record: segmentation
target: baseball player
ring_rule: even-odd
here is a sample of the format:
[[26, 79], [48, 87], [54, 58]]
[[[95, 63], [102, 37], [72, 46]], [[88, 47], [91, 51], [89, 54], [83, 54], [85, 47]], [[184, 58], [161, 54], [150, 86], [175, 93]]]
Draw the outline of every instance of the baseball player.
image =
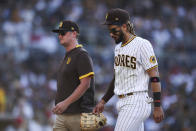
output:
[[134, 31], [133, 26], [130, 22], [130, 18], [128, 12], [124, 10], [120, 9], [111, 9], [106, 15], [106, 19], [104, 24], [107, 25], [110, 35], [115, 41], [116, 45], [114, 53], [115, 54], [114, 61], [114, 67], [115, 73], [114, 77], [109, 86], [109, 88], [98, 104], [96, 106], [93, 111], [95, 113], [103, 112], [104, 106], [107, 102], [114, 94], [118, 96], [119, 99], [116, 105], [118, 111], [118, 115], [117, 122], [115, 127], [115, 131], [144, 131], [144, 122], [149, 116], [151, 112], [151, 104], [150, 99], [148, 95], [148, 86], [149, 82], [152, 89], [154, 106], [153, 115], [155, 122], [159, 123], [163, 120], [164, 114], [161, 105], [161, 88], [159, 74], [158, 69], [158, 65], [151, 43], [147, 40], [135, 35]]

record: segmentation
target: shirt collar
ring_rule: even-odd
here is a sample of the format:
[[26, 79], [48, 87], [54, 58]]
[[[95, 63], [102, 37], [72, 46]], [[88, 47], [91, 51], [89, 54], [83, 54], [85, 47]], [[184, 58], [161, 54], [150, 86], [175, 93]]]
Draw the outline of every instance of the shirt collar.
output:
[[136, 38], [136, 35], [135, 35], [129, 39], [126, 43], [122, 44], [121, 43], [121, 47], [123, 47], [129, 43], [135, 38]]

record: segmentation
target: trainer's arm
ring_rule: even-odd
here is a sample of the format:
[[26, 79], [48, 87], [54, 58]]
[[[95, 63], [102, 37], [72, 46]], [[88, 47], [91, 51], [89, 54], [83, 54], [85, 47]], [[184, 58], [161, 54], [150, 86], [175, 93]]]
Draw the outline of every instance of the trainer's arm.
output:
[[89, 75], [88, 77], [82, 78], [80, 81], [80, 83], [73, 93], [66, 99], [63, 101], [59, 103], [54, 107], [52, 111], [53, 111], [53, 113], [59, 114], [66, 110], [70, 104], [71, 104], [78, 100], [86, 91], [90, 86], [91, 77]]
[[65, 100], [70, 104], [71, 104], [78, 100], [86, 91], [90, 86], [91, 77], [86, 77], [82, 79], [81, 78], [80, 83], [73, 93]]

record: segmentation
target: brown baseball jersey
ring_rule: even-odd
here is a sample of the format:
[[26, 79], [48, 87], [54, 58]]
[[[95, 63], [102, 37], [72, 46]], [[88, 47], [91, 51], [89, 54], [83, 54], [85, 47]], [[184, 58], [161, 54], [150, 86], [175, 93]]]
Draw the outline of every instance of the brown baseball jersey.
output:
[[[65, 54], [64, 60], [62, 62], [58, 71], [57, 84], [57, 92], [55, 100], [55, 105], [64, 100], [71, 95], [78, 86], [80, 84], [80, 80], [86, 77], [92, 76], [94, 75], [93, 68], [92, 60], [87, 52], [81, 45], [77, 45], [76, 48], [73, 49]], [[94, 105], [94, 77], [92, 77], [91, 80], [90, 86], [87, 90], [82, 97], [75, 102], [70, 105], [64, 113], [76, 113], [87, 112], [91, 112]]]

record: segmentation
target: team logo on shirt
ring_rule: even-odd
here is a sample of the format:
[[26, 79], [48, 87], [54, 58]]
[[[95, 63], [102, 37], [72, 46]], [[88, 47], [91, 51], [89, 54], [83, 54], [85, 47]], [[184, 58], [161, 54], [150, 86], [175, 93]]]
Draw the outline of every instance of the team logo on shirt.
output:
[[66, 64], [69, 64], [71, 61], [71, 57], [68, 57]]
[[136, 58], [135, 57], [122, 54], [117, 55], [119, 56], [115, 56], [115, 65], [118, 66], [131, 67], [132, 69], [136, 69]]
[[108, 12], [105, 17], [106, 21], [108, 17]]
[[157, 63], [156, 62], [156, 60], [155, 56], [151, 56], [150, 58], [150, 62], [153, 64]]
[[59, 27], [62, 27], [63, 23], [62, 20], [59, 25]]
[[74, 31], [74, 27], [71, 27], [71, 30]]

